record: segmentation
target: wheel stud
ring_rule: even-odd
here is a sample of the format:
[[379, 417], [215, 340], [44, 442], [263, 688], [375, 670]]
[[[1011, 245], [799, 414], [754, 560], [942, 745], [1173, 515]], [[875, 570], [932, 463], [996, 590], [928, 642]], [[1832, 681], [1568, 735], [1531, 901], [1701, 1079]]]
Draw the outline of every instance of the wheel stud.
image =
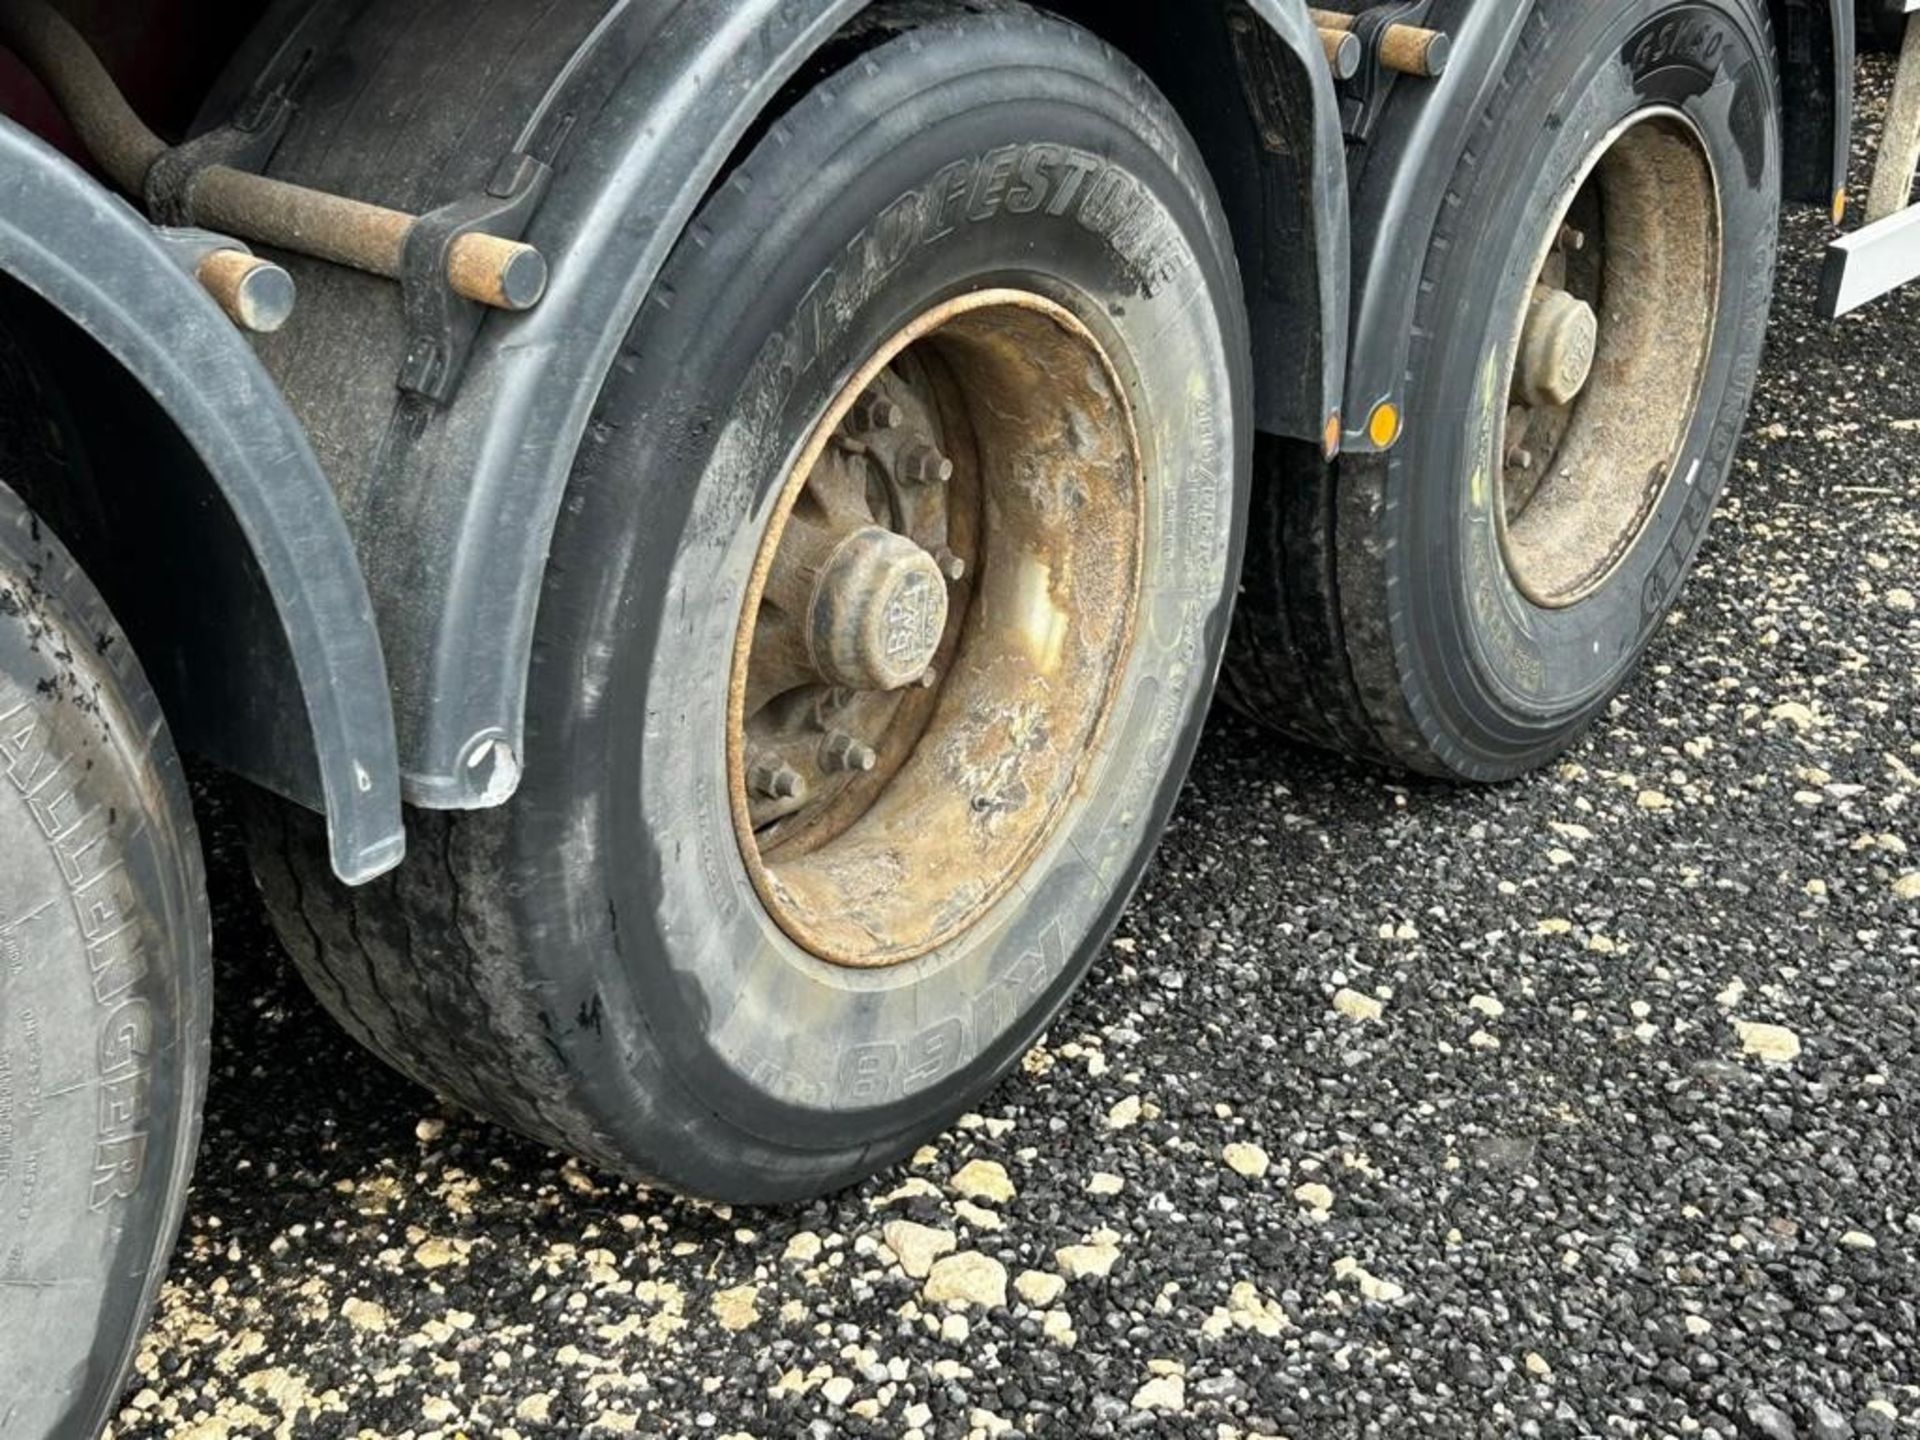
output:
[[755, 760], [749, 769], [748, 782], [753, 791], [763, 799], [780, 801], [803, 799], [806, 788], [804, 777], [794, 768], [777, 758], [764, 756]]
[[869, 390], [858, 399], [850, 412], [849, 421], [854, 431], [870, 433], [897, 429], [905, 422], [904, 410], [895, 402], [885, 396]]
[[899, 479], [904, 483], [919, 485], [943, 484], [950, 480], [954, 472], [954, 463], [931, 444], [918, 444], [905, 451], [898, 462], [897, 471]]
[[939, 683], [940, 677], [939, 671], [933, 667], [928, 667], [918, 678], [914, 683], [921, 689], [932, 689]]
[[1556, 237], [1555, 249], [1565, 252], [1579, 252], [1584, 250], [1586, 243], [1585, 233], [1570, 224], [1564, 224]]
[[1533, 467], [1534, 457], [1531, 451], [1523, 447], [1512, 450], [1506, 457], [1506, 462], [1509, 467], [1521, 470], [1529, 470]]
[[877, 763], [877, 751], [848, 733], [836, 731], [828, 736], [822, 748], [821, 759], [823, 768], [830, 772], [870, 772]]
[[943, 575], [951, 582], [957, 582], [965, 575], [967, 568], [966, 561], [945, 546], [941, 546], [934, 553], [934, 558]]

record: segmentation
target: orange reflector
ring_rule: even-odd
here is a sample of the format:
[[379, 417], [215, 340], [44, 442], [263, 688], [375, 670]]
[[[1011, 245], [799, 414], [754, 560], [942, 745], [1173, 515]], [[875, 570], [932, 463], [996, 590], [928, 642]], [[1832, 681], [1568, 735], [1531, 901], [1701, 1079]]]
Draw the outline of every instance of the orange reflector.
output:
[[1381, 402], [1371, 413], [1368, 429], [1369, 438], [1378, 449], [1385, 450], [1394, 445], [1401, 436], [1401, 417], [1397, 407], [1390, 402]]
[[1337, 409], [1328, 418], [1323, 433], [1323, 451], [1325, 458], [1332, 459], [1340, 453], [1342, 438], [1342, 415]]
[[1835, 191], [1832, 207], [1832, 221], [1835, 226], [1841, 225], [1845, 218], [1848, 206], [1847, 190], [1843, 187]]

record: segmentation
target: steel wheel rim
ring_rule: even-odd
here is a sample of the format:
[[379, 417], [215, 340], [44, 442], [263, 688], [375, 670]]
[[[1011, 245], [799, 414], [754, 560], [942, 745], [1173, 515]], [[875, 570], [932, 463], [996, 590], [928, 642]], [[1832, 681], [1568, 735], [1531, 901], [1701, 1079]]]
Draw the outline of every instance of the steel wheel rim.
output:
[[1683, 112], [1662, 105], [1630, 115], [1596, 144], [1561, 195], [1510, 335], [1502, 422], [1495, 437], [1493, 509], [1508, 575], [1525, 598], [1544, 609], [1564, 609], [1589, 598], [1612, 579], [1649, 527], [1674, 482], [1712, 356], [1723, 263], [1720, 182], [1701, 132]]
[[1140, 444], [1124, 386], [1104, 346], [1069, 310], [1033, 292], [999, 288], [954, 299], [926, 311], [882, 345], [833, 400], [780, 486], [743, 603], [730, 676], [727, 757], [730, 797], [739, 851], [765, 910], [795, 944], [832, 964], [872, 969], [923, 957], [967, 932], [1020, 881], [1075, 808], [1130, 655], [1144, 553], [1145, 485]]

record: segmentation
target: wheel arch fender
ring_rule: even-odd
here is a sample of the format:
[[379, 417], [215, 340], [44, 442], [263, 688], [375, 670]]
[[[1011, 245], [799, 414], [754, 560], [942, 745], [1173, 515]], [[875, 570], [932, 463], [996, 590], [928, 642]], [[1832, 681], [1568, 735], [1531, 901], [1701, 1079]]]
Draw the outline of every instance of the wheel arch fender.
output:
[[1766, 0], [1781, 63], [1781, 98], [1785, 145], [1783, 188], [1789, 200], [1832, 208], [1838, 218], [1847, 181], [1853, 114], [1853, 75], [1857, 45], [1856, 0]]
[[[385, 666], [364, 581], [336, 501], [303, 433], [267, 374], [227, 319], [141, 218], [65, 158], [20, 128], [0, 119], [0, 273], [112, 363], [108, 367], [152, 401], [210, 479], [225, 525], [187, 532], [206, 540], [172, 576], [211, 585], [245, 568], [268, 597], [259, 611], [221, 619], [217, 633], [161, 634], [157, 655], [142, 645], [142, 659], [182, 745], [327, 814], [334, 867], [344, 881], [367, 880], [399, 863], [404, 847], [392, 713]], [[119, 619], [137, 633], [139, 616], [125, 613], [150, 597], [120, 596]], [[244, 709], [226, 713], [203, 692], [248, 696]], [[99, 497], [116, 508], [135, 487], [126, 484]], [[244, 548], [239, 554], [211, 538], [223, 534]], [[111, 596], [115, 575], [93, 576]]]
[[[539, 45], [548, 78], [467, 130], [453, 111], [478, 99], [455, 91], [423, 105], [415, 125], [424, 135], [442, 127], [462, 138], [458, 164], [425, 184], [391, 172], [361, 182], [396, 206], [445, 204], [511, 152], [551, 165], [554, 179], [525, 236], [550, 259], [553, 282], [540, 306], [525, 315], [489, 317], [471, 350], [457, 396], [441, 408], [394, 400], [392, 368], [350, 396], [299, 372], [318, 342], [297, 337], [267, 358], [316, 432], [347, 439], [323, 457], [357, 533], [393, 675], [405, 796], [426, 808], [473, 809], [502, 804], [518, 787], [535, 628], [549, 543], [602, 382], [699, 204], [805, 69], [872, 6], [869, 0], [627, 0], [559, 3], [530, 42], [500, 0], [490, 0], [471, 23], [499, 27], [503, 45]], [[1345, 371], [1347, 252], [1343, 148], [1332, 89], [1303, 0], [1249, 0], [1311, 92], [1311, 103], [1288, 108], [1286, 146], [1300, 147], [1291, 184], [1310, 199], [1309, 250], [1287, 282], [1311, 298], [1312, 345], [1290, 330], [1293, 405], [1272, 407], [1277, 424], [1294, 411], [1317, 442]], [[391, 59], [395, 37], [419, 45], [426, 19], [381, 0], [359, 7], [349, 25], [328, 27], [326, 5], [290, 0], [283, 29], [288, 43], [343, 51], [341, 68], [368, 73]], [[334, 334], [369, 325], [377, 357], [404, 349], [386, 297], [290, 263], [305, 284], [338, 285]], [[328, 172], [351, 143], [301, 150], [303, 110], [271, 173], [324, 186], [352, 183], [355, 176]], [[1053, 8], [1106, 34], [1122, 7], [1080, 15], [1072, 0]]]

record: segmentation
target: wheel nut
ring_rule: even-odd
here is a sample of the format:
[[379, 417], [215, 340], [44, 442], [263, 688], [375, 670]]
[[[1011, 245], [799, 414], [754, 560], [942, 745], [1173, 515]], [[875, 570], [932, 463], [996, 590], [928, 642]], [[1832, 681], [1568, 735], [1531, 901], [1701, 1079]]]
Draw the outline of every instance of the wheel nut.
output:
[[864, 393], [856, 402], [849, 416], [850, 423], [856, 431], [873, 432], [896, 429], [904, 423], [905, 413], [898, 404], [883, 395], [870, 390]]
[[935, 561], [943, 574], [951, 582], [957, 582], [965, 575], [967, 568], [966, 562], [949, 548], [943, 546], [934, 552]]
[[950, 480], [954, 472], [953, 462], [932, 445], [920, 444], [905, 451], [898, 463], [898, 475], [901, 482], [919, 485], [941, 484]]
[[837, 731], [830, 734], [823, 745], [821, 759], [824, 768], [831, 772], [870, 772], [877, 763], [877, 751], [848, 733]]
[[751, 764], [748, 776], [749, 785], [758, 796], [769, 800], [791, 800], [804, 798], [805, 780], [797, 770], [777, 758], [763, 757]]

